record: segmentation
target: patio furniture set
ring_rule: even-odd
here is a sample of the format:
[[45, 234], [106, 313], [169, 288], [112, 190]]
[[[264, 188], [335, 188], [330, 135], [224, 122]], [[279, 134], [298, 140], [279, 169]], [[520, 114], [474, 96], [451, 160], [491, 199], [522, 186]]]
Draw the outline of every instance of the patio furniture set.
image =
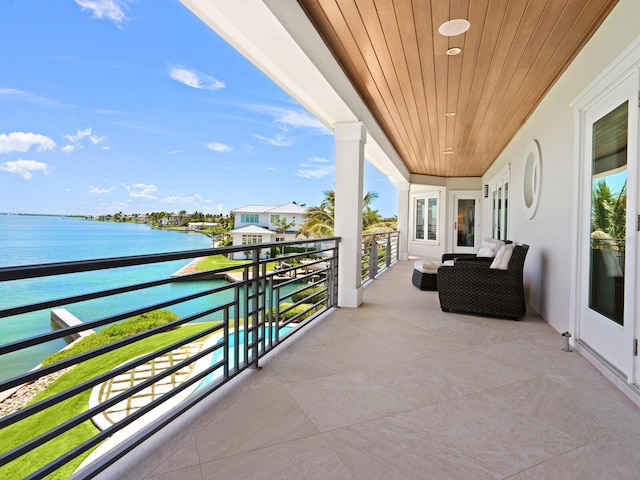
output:
[[523, 271], [525, 258], [529, 248], [526, 244], [516, 245], [509, 241], [485, 239], [477, 254], [462, 254], [448, 253], [443, 255], [441, 262], [430, 260], [416, 260], [411, 282], [421, 290], [438, 291], [441, 310], [447, 312], [459, 312], [510, 318], [516, 320], [521, 318], [526, 310], [524, 294]]

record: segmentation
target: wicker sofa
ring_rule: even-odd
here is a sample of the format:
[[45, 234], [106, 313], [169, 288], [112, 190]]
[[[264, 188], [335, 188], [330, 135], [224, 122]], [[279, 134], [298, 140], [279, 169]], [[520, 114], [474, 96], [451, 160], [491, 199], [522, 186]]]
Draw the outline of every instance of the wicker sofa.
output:
[[437, 277], [438, 291], [441, 309], [446, 312], [453, 311], [518, 319], [524, 315], [526, 308], [524, 295], [523, 274], [524, 263], [529, 245], [515, 245], [506, 270], [491, 269], [489, 262], [481, 261], [460, 261], [456, 260], [453, 266], [443, 266], [439, 268]]

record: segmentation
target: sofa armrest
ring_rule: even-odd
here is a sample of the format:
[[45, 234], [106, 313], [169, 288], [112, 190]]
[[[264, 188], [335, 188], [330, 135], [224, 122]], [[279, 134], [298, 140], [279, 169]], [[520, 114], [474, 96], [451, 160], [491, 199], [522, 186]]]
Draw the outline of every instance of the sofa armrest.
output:
[[473, 259], [477, 258], [476, 254], [470, 253], [446, 253], [442, 255], [442, 263], [449, 260], [455, 260], [463, 258], [469, 259]]

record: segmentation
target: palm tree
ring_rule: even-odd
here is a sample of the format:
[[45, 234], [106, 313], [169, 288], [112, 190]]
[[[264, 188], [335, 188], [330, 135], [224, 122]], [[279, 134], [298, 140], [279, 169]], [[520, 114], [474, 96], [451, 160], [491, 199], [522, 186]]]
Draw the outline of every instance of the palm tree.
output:
[[279, 218], [277, 221], [273, 222], [275, 232], [278, 233], [284, 233], [293, 226], [295, 225], [295, 221], [287, 221], [286, 217], [284, 218]]
[[[324, 192], [325, 198], [319, 206], [308, 207], [304, 222], [301, 226], [297, 234], [310, 238], [320, 238], [333, 236], [334, 232], [335, 196], [335, 190], [328, 190]], [[377, 210], [373, 210], [370, 205], [374, 200], [378, 198], [378, 194], [373, 191], [368, 191], [363, 198], [363, 229], [366, 233], [372, 230], [388, 229], [384, 231], [391, 231], [396, 229], [391, 226], [391, 222], [384, 222]], [[379, 233], [373, 231], [370, 233]]]
[[626, 189], [627, 185], [626, 180], [620, 192], [616, 195], [611, 192], [605, 180], [599, 180], [594, 187], [592, 195], [591, 236], [594, 239], [600, 239], [600, 245], [607, 239], [605, 248], [611, 248], [616, 246], [616, 240], [620, 240], [624, 241], [626, 234], [626, 213], [627, 193]]

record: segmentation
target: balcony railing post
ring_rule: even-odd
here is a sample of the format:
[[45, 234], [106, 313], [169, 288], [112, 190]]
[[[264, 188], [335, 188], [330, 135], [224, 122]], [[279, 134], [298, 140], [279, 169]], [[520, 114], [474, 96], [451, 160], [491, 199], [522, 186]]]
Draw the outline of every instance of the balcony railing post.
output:
[[[250, 361], [249, 366], [253, 369], [260, 369], [258, 362], [259, 358], [259, 331], [260, 327], [259, 312], [259, 261], [261, 248], [255, 246], [252, 250], [251, 276], [250, 287], [251, 299], [248, 303], [250, 306], [250, 311], [247, 312], [245, 317], [245, 328], [247, 332], [246, 342], [247, 350], [251, 352], [248, 356]], [[253, 356], [253, 361], [250, 360]]]
[[386, 240], [387, 240], [386, 245], [386, 268], [390, 267], [391, 263], [391, 233], [387, 233]]
[[377, 253], [377, 244], [375, 240], [375, 236], [372, 236], [370, 245], [370, 279], [375, 279], [377, 271], [378, 254]]

